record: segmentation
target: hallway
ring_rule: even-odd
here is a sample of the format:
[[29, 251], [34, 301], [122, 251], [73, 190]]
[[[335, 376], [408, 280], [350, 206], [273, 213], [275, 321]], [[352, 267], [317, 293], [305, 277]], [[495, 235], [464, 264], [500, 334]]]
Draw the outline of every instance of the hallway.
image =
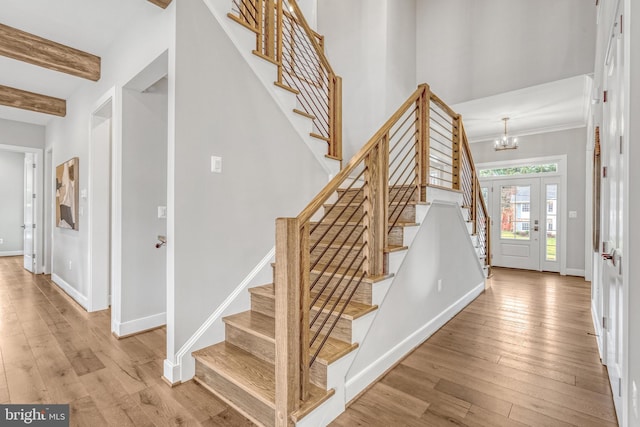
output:
[[[482, 295], [357, 400], [332, 426], [429, 426], [452, 425], [481, 426], [616, 426], [606, 371], [600, 364], [592, 329], [589, 305], [590, 285], [582, 279], [551, 274], [495, 269], [490, 290]], [[156, 425], [249, 426], [250, 422], [191, 381], [170, 389], [160, 380], [165, 343], [164, 329], [160, 329], [120, 340], [113, 338], [109, 331], [109, 311], [87, 313], [59, 290], [44, 276], [34, 276], [23, 270], [20, 257], [0, 258], [0, 403], [71, 403], [72, 426], [152, 426]]]
[[587, 426], [600, 427], [617, 426], [606, 369], [601, 365], [594, 336], [590, 310], [590, 284], [579, 277], [564, 277], [554, 274], [495, 268], [490, 290], [485, 292], [360, 397], [331, 425], [335, 427], [370, 426], [533, 426]]

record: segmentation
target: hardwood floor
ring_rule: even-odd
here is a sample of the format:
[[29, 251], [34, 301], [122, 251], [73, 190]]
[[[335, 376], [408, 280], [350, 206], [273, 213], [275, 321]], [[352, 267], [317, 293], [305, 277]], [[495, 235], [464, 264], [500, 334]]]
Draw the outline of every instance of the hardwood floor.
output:
[[192, 381], [170, 389], [161, 379], [165, 351], [165, 330], [159, 329], [120, 340], [115, 339], [110, 332], [110, 314], [108, 310], [89, 314], [62, 292], [44, 276], [35, 276], [22, 269], [22, 257], [0, 258], [0, 403], [70, 403], [71, 425], [86, 427], [113, 426], [121, 427], [178, 426], [253, 426], [248, 420]]
[[586, 426], [603, 427], [617, 425], [606, 369], [600, 363], [590, 312], [590, 285], [581, 278], [565, 277], [554, 274], [495, 268], [490, 288], [386, 375], [383, 379], [358, 398], [331, 426], [371, 426]]
[[[332, 425], [337, 427], [368, 426], [591, 426], [604, 427], [617, 425], [606, 370], [599, 361], [590, 314], [590, 285], [582, 279], [551, 274], [496, 269], [490, 288], [353, 403]], [[117, 341], [110, 333], [110, 313], [106, 311], [88, 314], [44, 276], [34, 276], [22, 270], [22, 257], [0, 258], [0, 403], [71, 403], [71, 426], [252, 426], [251, 422], [192, 381], [170, 389], [160, 378], [165, 349], [165, 331], [160, 329]]]

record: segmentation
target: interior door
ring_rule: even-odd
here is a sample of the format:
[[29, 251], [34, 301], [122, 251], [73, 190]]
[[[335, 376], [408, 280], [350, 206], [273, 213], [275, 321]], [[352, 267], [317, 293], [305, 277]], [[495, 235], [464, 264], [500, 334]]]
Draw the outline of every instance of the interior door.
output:
[[[609, 51], [605, 81], [606, 99], [603, 106], [603, 113], [602, 176], [602, 249], [603, 262], [602, 269], [602, 276], [604, 304], [604, 354], [605, 358], [604, 362], [607, 366], [615, 405], [619, 420], [622, 407], [622, 364], [623, 348], [622, 329], [623, 307], [623, 278], [620, 263], [623, 249], [623, 223], [622, 219], [623, 209], [623, 148], [621, 143], [623, 134], [622, 108], [624, 104], [622, 35], [616, 30], [616, 37], [612, 39]], [[620, 21], [616, 27], [620, 29]]]
[[528, 178], [512, 178], [505, 180], [494, 181], [492, 185], [493, 213], [493, 228], [494, 232], [492, 238], [493, 266], [535, 270], [539, 270], [540, 262], [540, 218], [539, 211], [540, 189], [540, 180]]
[[35, 212], [35, 161], [33, 153], [26, 153], [24, 164], [24, 209], [23, 240], [24, 268], [30, 272], [35, 273]]

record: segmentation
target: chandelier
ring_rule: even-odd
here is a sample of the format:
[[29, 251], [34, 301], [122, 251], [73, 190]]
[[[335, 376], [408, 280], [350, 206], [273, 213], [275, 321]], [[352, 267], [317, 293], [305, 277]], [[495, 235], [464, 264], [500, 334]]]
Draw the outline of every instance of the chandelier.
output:
[[504, 121], [504, 134], [501, 139], [496, 139], [494, 143], [494, 147], [495, 151], [507, 150], [512, 149], [518, 149], [518, 139], [515, 137], [509, 137], [507, 133], [507, 122], [510, 118], [506, 117], [501, 119]]

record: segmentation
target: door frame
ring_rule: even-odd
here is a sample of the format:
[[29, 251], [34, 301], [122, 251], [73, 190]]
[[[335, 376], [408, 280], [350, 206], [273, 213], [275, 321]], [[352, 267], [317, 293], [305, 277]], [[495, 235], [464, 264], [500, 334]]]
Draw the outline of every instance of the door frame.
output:
[[567, 250], [567, 196], [568, 192], [567, 185], [567, 155], [565, 154], [551, 156], [519, 159], [489, 162], [480, 163], [476, 164], [476, 170], [487, 169], [553, 163], [558, 163], [558, 171], [534, 174], [524, 174], [501, 177], [480, 177], [480, 181], [497, 181], [515, 178], [531, 178], [560, 177], [560, 187], [558, 196], [559, 204], [558, 220], [559, 222], [559, 237], [558, 242], [560, 257], [560, 275], [566, 276], [569, 273], [575, 274], [579, 272], [575, 271], [568, 271], [566, 266]]
[[43, 149], [28, 147], [0, 144], [0, 151], [5, 151], [25, 153], [34, 153], [36, 167], [35, 170], [35, 192], [36, 196], [35, 203], [35, 218], [36, 230], [34, 234], [34, 252], [36, 256], [36, 260], [34, 268], [34, 274], [39, 274], [44, 271], [43, 242], [44, 233], [43, 230], [44, 181], [43, 166]]
[[[89, 195], [88, 236], [87, 301], [87, 311], [90, 312], [107, 309], [104, 305], [104, 293], [111, 294], [109, 297], [109, 303], [113, 308], [115, 291], [114, 280], [114, 233], [114, 210], [115, 196], [114, 192], [115, 184], [114, 143], [116, 136], [116, 89], [113, 87], [99, 98], [95, 104], [89, 119], [89, 147], [88, 154], [89, 158], [88, 191]], [[95, 241], [94, 232], [94, 213], [95, 209], [94, 186], [94, 172], [91, 167], [94, 154], [94, 150], [93, 146], [94, 142], [93, 121], [99, 111], [103, 110], [110, 102], [111, 106], [111, 166], [110, 170], [111, 190], [111, 198], [110, 202], [111, 208], [110, 223], [111, 221], [110, 248], [110, 285], [105, 289], [97, 289], [93, 282], [93, 261], [94, 245], [100, 243]]]

